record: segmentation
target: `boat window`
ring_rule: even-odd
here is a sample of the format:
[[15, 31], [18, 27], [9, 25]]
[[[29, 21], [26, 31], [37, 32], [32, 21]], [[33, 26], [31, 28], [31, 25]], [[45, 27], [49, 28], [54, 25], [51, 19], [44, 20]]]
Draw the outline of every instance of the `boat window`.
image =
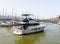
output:
[[40, 28], [39, 27], [39, 29], [40, 29]]
[[27, 19], [32, 20], [33, 20], [35, 19], [29, 18]]
[[26, 18], [22, 21], [24, 22], [28, 22], [30, 21]]

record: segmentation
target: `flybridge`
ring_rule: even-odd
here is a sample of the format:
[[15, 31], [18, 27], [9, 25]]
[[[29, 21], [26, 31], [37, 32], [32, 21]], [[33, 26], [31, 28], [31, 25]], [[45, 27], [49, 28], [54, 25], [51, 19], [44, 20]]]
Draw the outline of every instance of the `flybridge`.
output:
[[22, 14], [22, 16], [28, 16], [33, 14]]

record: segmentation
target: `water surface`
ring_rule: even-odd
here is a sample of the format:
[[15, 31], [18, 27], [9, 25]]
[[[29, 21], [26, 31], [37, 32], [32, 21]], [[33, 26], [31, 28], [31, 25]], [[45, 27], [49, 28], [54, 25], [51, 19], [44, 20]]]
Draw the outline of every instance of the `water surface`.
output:
[[44, 32], [40, 33], [39, 33], [28, 35], [18, 36], [20, 35], [15, 35], [11, 32], [13, 31], [12, 27], [0, 27], [0, 44], [60, 44], [60, 25], [55, 24], [47, 23], [46, 28], [45, 27]]

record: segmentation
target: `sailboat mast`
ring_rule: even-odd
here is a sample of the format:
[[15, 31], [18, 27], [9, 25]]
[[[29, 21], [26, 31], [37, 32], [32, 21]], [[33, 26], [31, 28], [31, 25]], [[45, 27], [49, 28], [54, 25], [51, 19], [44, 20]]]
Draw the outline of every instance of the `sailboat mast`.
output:
[[3, 17], [4, 15], [4, 7], [3, 9]]

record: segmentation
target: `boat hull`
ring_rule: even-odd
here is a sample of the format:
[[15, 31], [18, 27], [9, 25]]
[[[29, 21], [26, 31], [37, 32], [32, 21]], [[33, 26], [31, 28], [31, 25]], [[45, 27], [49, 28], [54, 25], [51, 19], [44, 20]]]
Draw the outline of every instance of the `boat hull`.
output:
[[[35, 33], [42, 32], [44, 31], [45, 25], [39, 25], [35, 26], [28, 26], [28, 28], [26, 29], [20, 28], [23, 26], [14, 26], [14, 30], [13, 33], [15, 34], [22, 35], [31, 34]], [[18, 30], [18, 28], [19, 28], [19, 29]]]

